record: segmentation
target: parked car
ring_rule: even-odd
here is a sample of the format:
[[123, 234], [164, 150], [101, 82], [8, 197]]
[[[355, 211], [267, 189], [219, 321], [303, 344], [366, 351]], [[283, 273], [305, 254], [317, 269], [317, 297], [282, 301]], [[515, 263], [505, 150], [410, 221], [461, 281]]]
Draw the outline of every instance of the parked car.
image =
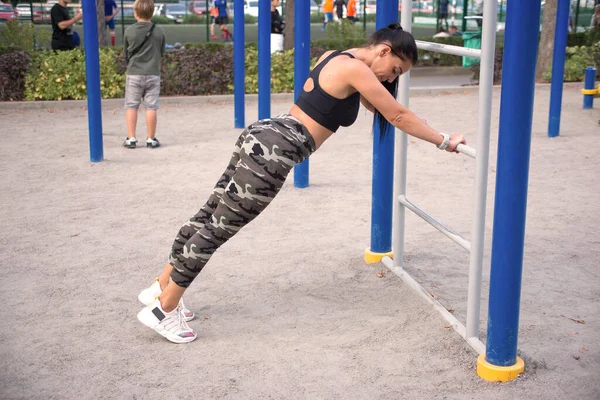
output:
[[26, 3], [21, 3], [17, 5], [16, 9], [19, 21], [20, 20], [31, 20], [31, 15], [30, 4]]
[[155, 9], [154, 16], [161, 16], [166, 17], [172, 20], [176, 23], [182, 23], [183, 19], [186, 14], [185, 4], [177, 3], [169, 3], [165, 4], [155, 4]]
[[8, 4], [4, 4], [0, 3], [0, 21], [4, 22], [11, 21], [18, 18], [18, 16], [17, 11], [13, 9], [12, 5]]
[[[244, 2], [244, 13], [251, 16], [258, 17], [259, 11], [259, 1], [257, 0], [248, 0]], [[282, 12], [282, 8], [281, 4], [278, 8], [279, 13], [281, 14]]]
[[[206, 1], [199, 0], [197, 1], [193, 1], [189, 3], [189, 11], [190, 11], [195, 14], [201, 16], [207, 14]], [[209, 4], [211, 3], [209, 0]]]
[[33, 22], [36, 23], [51, 23], [51, 10], [53, 5], [45, 5], [43, 6], [33, 6]]

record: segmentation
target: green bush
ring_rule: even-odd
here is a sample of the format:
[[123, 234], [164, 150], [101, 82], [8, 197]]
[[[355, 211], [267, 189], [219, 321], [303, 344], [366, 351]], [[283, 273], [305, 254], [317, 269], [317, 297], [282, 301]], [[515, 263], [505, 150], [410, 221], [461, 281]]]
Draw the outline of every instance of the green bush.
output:
[[[27, 100], [48, 100], [83, 99], [87, 98], [84, 55], [80, 49], [70, 51], [48, 52], [35, 58], [27, 75], [25, 94]], [[116, 98], [124, 96], [125, 76], [118, 73], [113, 50], [109, 48], [101, 48], [100, 53], [100, 86], [102, 98]]]
[[161, 74], [161, 95], [204, 95], [233, 93], [233, 51], [232, 46], [226, 46], [209, 43], [202, 46], [198, 46], [165, 53]]
[[361, 25], [352, 23], [348, 20], [344, 19], [341, 24], [337, 23], [333, 23], [327, 24], [326, 28], [327, 40], [347, 40], [352, 41], [357, 40], [366, 41], [366, 34], [364, 30]]
[[595, 28], [585, 32], [569, 33], [567, 41], [567, 47], [591, 46], [596, 42], [600, 41], [600, 28]]
[[183, 17], [182, 23], [185, 24], [205, 24], [206, 22], [206, 17], [195, 15], [197, 14], [188, 14]]
[[245, 14], [244, 16], [244, 20], [245, 24], [256, 24], [258, 21], [258, 17], [256, 17], [251, 15]]
[[0, 101], [17, 101], [24, 100], [25, 96], [25, 90], [26, 74], [29, 67], [30, 59], [30, 55], [23, 51], [0, 51]]
[[[564, 82], [578, 82], [583, 81], [585, 74], [585, 69], [590, 66], [595, 66], [598, 70], [600, 66], [596, 63], [600, 60], [600, 43], [588, 47], [584, 46], [568, 47], [566, 50], [566, 58], [564, 76]], [[545, 80], [550, 81], [552, 77], [552, 67], [542, 76]]]
[[[283, 52], [277, 52], [271, 56], [271, 93], [289, 93], [294, 91], [294, 50], [287, 50]], [[246, 93], [253, 94], [258, 93], [258, 52], [256, 48], [248, 48], [247, 46], [245, 56], [245, 89]], [[311, 69], [316, 64], [317, 58], [312, 58], [310, 65]]]
[[[227, 47], [231, 47], [231, 44], [220, 42], [202, 42], [198, 43], [185, 43], [184, 46], [185, 49], [206, 49], [212, 52], [216, 52], [221, 51]], [[246, 44], [247, 48], [249, 44]]]
[[175, 22], [174, 20], [164, 16], [153, 16], [151, 19], [152, 22], [156, 24], [174, 24]]
[[30, 23], [23, 23], [17, 20], [14, 20], [6, 23], [3, 29], [0, 29], [0, 46], [8, 47], [27, 52], [31, 52], [39, 48], [44, 48], [50, 43], [51, 37], [51, 32], [40, 28], [36, 33], [35, 25]]

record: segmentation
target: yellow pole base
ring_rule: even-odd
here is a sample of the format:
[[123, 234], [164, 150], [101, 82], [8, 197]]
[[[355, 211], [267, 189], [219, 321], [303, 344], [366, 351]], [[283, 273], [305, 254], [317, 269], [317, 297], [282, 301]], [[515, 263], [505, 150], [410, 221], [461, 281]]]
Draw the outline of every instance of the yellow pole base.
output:
[[505, 367], [492, 365], [485, 360], [485, 354], [481, 354], [477, 360], [477, 372], [478, 376], [487, 381], [494, 382], [505, 382], [516, 379], [518, 375], [524, 372], [524, 361], [519, 357], [517, 357], [516, 364], [512, 366]]
[[367, 264], [371, 264], [376, 263], [381, 261], [383, 257], [388, 257], [393, 258], [393, 252], [382, 253], [378, 253], [372, 252], [368, 247], [365, 251], [364, 255], [364, 259]]

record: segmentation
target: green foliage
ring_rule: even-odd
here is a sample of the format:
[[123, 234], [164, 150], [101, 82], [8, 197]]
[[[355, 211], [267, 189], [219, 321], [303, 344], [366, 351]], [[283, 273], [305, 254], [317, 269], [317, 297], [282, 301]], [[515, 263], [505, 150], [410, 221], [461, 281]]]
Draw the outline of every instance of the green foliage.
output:
[[36, 32], [35, 25], [30, 23], [23, 23], [17, 20], [12, 20], [14, 21], [7, 22], [1, 30], [0, 28], [0, 46], [4, 46], [27, 52], [31, 52], [41, 47], [45, 47], [50, 42], [51, 36], [51, 32], [46, 30], [41, 29]]
[[30, 55], [23, 51], [8, 51], [4, 52], [0, 51], [0, 101], [19, 101], [24, 99], [24, 95], [26, 76], [27, 71], [29, 67]]
[[202, 17], [195, 14], [188, 14], [183, 17], [182, 23], [185, 24], [205, 24], [206, 22], [206, 17]]
[[343, 50], [360, 47], [364, 46], [366, 40], [361, 38], [362, 39], [346, 39], [342, 38], [340, 39], [325, 39], [313, 41], [311, 44], [311, 57], [319, 55], [312, 50], [317, 49], [322, 50], [318, 53], [322, 54], [328, 50]]
[[[69, 51], [51, 52], [44, 53], [36, 58], [28, 72], [25, 93], [27, 100], [52, 100], [75, 99], [85, 99], [87, 95], [84, 55], [80, 49]], [[125, 76], [118, 73], [113, 50], [109, 48], [101, 48], [100, 53], [100, 64], [101, 94], [103, 98], [116, 98], [124, 96]]]
[[175, 22], [174, 20], [165, 16], [153, 16], [150, 21], [156, 24], [174, 24]]
[[328, 23], [326, 26], [326, 34], [328, 40], [344, 40], [353, 41], [357, 40], [366, 41], [366, 34], [362, 27], [362, 25], [358, 24], [354, 24], [344, 18], [341, 23]]
[[595, 28], [585, 32], [569, 33], [567, 41], [567, 47], [590, 46], [599, 41], [600, 41], [600, 28]]
[[[588, 67], [593, 66], [599, 69], [598, 60], [600, 60], [600, 42], [592, 46], [584, 46], [568, 47], [566, 50], [566, 58], [564, 76], [564, 82], [578, 82], [583, 81], [585, 74], [585, 69]], [[552, 77], [552, 67], [543, 76], [544, 80], [550, 81]]]
[[244, 20], [245, 24], [256, 24], [258, 21], [258, 17], [256, 17], [251, 15], [245, 14], [244, 16]]
[[[286, 51], [274, 53], [271, 57], [271, 93], [286, 93], [293, 92], [294, 88], [294, 50], [286, 50]], [[245, 87], [246, 93], [253, 94], [258, 93], [258, 52], [256, 48], [246, 48], [245, 61], [246, 66], [245, 77]], [[316, 64], [317, 58], [311, 59], [311, 68]]]
[[218, 47], [214, 44], [204, 44], [206, 45], [174, 51], [167, 52], [163, 60], [161, 75], [161, 95], [204, 95], [233, 93], [233, 49], [231, 45]]
[[[198, 43], [185, 43], [184, 46], [185, 49], [206, 49], [212, 52], [216, 52], [221, 51], [226, 48], [231, 47], [231, 44], [220, 42], [202, 42]], [[249, 44], [246, 44], [247, 48]]]

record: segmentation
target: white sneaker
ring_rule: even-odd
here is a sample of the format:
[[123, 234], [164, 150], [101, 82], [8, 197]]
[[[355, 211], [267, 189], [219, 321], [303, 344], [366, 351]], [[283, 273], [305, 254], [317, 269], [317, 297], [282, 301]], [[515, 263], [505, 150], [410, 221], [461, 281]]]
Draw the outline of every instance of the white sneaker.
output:
[[174, 310], [170, 312], [165, 312], [162, 308], [159, 300], [157, 298], [153, 303], [140, 311], [137, 315], [138, 320], [146, 326], [152, 329], [168, 340], [174, 343], [187, 343], [196, 339], [197, 335], [187, 324], [182, 314], [179, 306]]
[[[161, 295], [162, 291], [157, 277], [154, 282], [149, 288], [142, 290], [138, 296], [139, 301], [146, 306], [149, 306], [154, 303], [155, 299]], [[180, 299], [179, 306], [186, 322], [193, 320], [195, 315], [192, 311], [186, 308], [184, 304], [182, 299]]]

